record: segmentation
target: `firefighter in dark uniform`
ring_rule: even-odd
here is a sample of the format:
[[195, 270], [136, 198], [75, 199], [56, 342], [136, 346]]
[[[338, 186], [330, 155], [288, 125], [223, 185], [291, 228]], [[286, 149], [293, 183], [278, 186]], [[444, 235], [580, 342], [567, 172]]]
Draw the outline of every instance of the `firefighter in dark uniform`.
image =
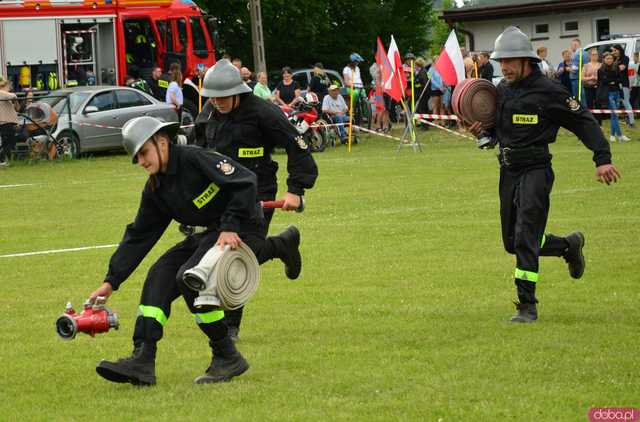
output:
[[194, 308], [193, 302], [197, 294], [182, 283], [183, 272], [197, 265], [206, 252], [215, 245], [228, 245], [234, 250], [242, 241], [257, 255], [264, 252], [263, 217], [256, 203], [256, 178], [254, 174], [231, 159], [220, 154], [195, 147], [174, 145], [169, 141], [175, 137], [179, 127], [179, 123], [163, 123], [154, 118], [145, 116], [130, 120], [123, 128], [123, 144], [132, 159], [146, 170], [150, 176], [144, 187], [139, 209], [134, 221], [127, 226], [122, 240], [111, 258], [104, 284], [89, 296], [92, 301], [99, 296], [109, 297], [132, 273], [160, 238], [171, 221], [207, 227], [207, 231], [189, 236], [166, 252], [149, 270], [142, 292], [133, 336], [134, 350], [132, 356], [113, 362], [101, 360], [96, 369], [100, 375], [110, 381], [140, 385], [155, 385], [155, 364], [156, 344], [163, 336], [163, 327], [170, 315], [172, 302], [182, 294], [200, 329], [209, 339], [213, 354], [212, 362], [205, 374], [195, 379], [195, 383], [208, 383], [228, 380], [248, 370], [248, 364], [230, 339], [222, 310]]
[[[313, 187], [318, 174], [317, 167], [309, 148], [303, 138], [278, 107], [254, 95], [251, 89], [243, 82], [239, 70], [227, 59], [222, 59], [206, 72], [203, 82], [202, 96], [210, 98], [196, 120], [197, 144], [229, 156], [254, 172], [258, 179], [258, 201], [274, 200], [277, 193], [277, 178], [278, 163], [272, 160], [272, 152], [276, 146], [285, 148], [288, 157], [287, 168], [289, 175], [287, 182], [288, 190], [285, 194], [283, 210], [288, 211], [297, 210], [300, 206], [305, 190]], [[267, 237], [266, 241], [271, 250], [287, 252], [287, 248], [277, 247], [284, 242], [293, 239], [299, 243], [299, 232], [295, 226], [291, 226], [278, 236]], [[300, 264], [287, 265], [287, 260], [296, 262], [300, 258], [278, 254], [274, 256], [258, 256], [260, 264], [272, 258], [279, 258], [285, 261], [285, 272], [289, 279], [296, 279], [300, 272]], [[227, 320], [233, 335], [236, 340], [242, 316], [242, 308], [227, 313]], [[273, 214], [274, 209], [265, 209], [264, 213], [266, 221], [265, 237]]]
[[517, 313], [511, 318], [511, 322], [534, 322], [537, 318], [537, 299], [535, 293], [538, 277], [539, 256], [553, 256], [562, 257], [566, 260], [571, 278], [579, 279], [583, 274], [585, 266], [583, 251], [585, 240], [583, 233], [575, 232], [565, 237], [556, 236], [545, 232], [550, 202], [550, 195], [554, 178], [548, 144], [554, 142], [560, 126], [570, 130], [593, 152], [597, 180], [609, 184], [616, 181], [620, 176], [616, 167], [612, 165], [610, 149], [594, 117], [580, 105], [562, 85], [542, 75], [537, 64], [540, 60], [533, 50], [530, 39], [516, 27], [508, 27], [496, 40], [491, 58], [500, 61], [504, 79], [497, 88], [497, 112], [495, 129], [490, 134], [483, 134], [477, 121], [469, 129], [477, 136], [492, 136], [499, 146], [500, 176], [499, 192], [503, 243], [507, 252], [516, 255], [515, 281], [519, 301], [516, 305]]

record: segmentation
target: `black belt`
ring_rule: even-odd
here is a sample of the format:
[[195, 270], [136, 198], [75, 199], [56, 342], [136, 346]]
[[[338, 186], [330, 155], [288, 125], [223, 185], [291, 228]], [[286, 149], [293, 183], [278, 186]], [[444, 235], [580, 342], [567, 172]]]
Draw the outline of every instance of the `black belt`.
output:
[[522, 148], [501, 147], [497, 157], [501, 165], [510, 168], [531, 166], [550, 162], [552, 157], [547, 146], [531, 146]]

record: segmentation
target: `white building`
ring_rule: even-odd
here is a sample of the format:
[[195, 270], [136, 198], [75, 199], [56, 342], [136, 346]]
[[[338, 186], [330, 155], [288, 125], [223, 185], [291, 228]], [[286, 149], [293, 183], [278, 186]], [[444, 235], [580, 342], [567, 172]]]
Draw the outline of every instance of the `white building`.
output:
[[543, 45], [549, 49], [547, 59], [553, 66], [561, 61], [561, 51], [568, 49], [572, 39], [579, 38], [584, 46], [590, 43], [607, 39], [614, 34], [640, 34], [640, 0], [473, 0], [471, 5], [460, 8], [444, 10], [442, 17], [449, 25], [466, 36], [466, 47], [468, 51], [492, 51], [496, 37], [508, 26], [514, 25], [530, 36], [535, 49]]

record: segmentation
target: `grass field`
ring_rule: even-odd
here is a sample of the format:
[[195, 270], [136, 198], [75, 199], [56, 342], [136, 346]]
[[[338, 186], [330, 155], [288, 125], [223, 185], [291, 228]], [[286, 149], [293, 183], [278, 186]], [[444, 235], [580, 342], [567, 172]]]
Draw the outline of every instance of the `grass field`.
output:
[[[366, 136], [350, 155], [343, 146], [315, 155], [321, 172], [315, 189], [308, 192], [305, 214], [276, 213], [271, 230], [273, 234], [294, 222], [303, 234], [304, 269], [298, 282], [286, 281], [280, 262], [264, 264], [260, 291], [246, 309], [239, 347], [253, 367], [243, 376], [222, 385], [195, 386], [192, 379], [203, 372], [210, 360], [208, 345], [181, 300], [177, 301], [159, 347], [157, 363], [158, 386], [146, 389], [108, 383], [96, 375], [94, 365], [102, 358], [114, 359], [128, 354], [140, 289], [147, 270], [158, 256], [181, 238], [173, 224], [135, 273], [109, 301], [120, 316], [122, 329], [92, 338], [82, 335], [69, 343], [58, 340], [53, 325], [68, 299], [78, 308], [102, 280], [113, 248], [36, 256], [0, 258], [0, 421], [324, 420], [525, 421], [586, 421], [590, 406], [640, 407], [638, 368], [640, 205], [640, 130], [625, 131], [635, 142], [612, 145], [614, 160], [624, 176], [620, 184], [608, 187], [595, 182], [591, 153], [564, 131], [553, 148], [556, 177], [548, 231], [561, 235], [580, 228], [586, 235], [587, 270], [582, 280], [571, 280], [562, 259], [541, 259], [539, 322], [532, 325], [511, 325], [507, 321], [512, 312], [514, 258], [503, 251], [500, 235], [497, 192], [498, 166], [493, 152], [479, 151], [471, 142], [432, 131], [418, 133], [424, 144], [423, 154], [404, 149], [396, 155], [394, 141]], [[0, 255], [6, 254], [117, 243], [136, 210], [145, 175], [123, 155], [107, 155], [60, 163], [16, 164], [0, 172], [0, 185], [34, 184], [0, 188]], [[283, 169], [287, 157], [277, 155]]]

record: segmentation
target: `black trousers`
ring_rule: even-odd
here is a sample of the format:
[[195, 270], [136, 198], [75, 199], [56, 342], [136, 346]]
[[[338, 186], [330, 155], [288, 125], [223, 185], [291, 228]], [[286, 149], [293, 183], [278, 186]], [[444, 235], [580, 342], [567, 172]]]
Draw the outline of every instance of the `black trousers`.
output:
[[[275, 257], [265, 252], [268, 251], [275, 251], [278, 246], [273, 244], [276, 239], [267, 237], [269, 226], [274, 214], [275, 210], [271, 208], [263, 209], [265, 221], [263, 235], [266, 239], [265, 241], [268, 245], [261, 255], [257, 255], [259, 263], [259, 265]], [[237, 309], [229, 311], [225, 311], [225, 318], [227, 325], [239, 329], [242, 319], [244, 307], [241, 307]], [[271, 189], [258, 192], [258, 201], [270, 201], [275, 200], [277, 192], [277, 186]]]
[[[199, 294], [186, 287], [182, 281], [183, 272], [197, 265], [208, 250], [213, 247], [219, 236], [219, 232], [213, 230], [189, 236], [163, 254], [153, 265], [150, 269], [143, 287], [133, 338], [134, 344], [145, 342], [157, 342], [162, 338], [164, 326], [171, 314], [171, 303], [180, 296], [184, 298], [189, 309], [193, 314], [200, 329], [212, 340], [219, 340], [227, 336], [227, 326], [224, 320], [224, 312], [216, 309], [198, 309], [193, 306], [194, 300]], [[257, 256], [263, 251], [264, 241], [263, 234], [259, 233], [239, 234], [242, 239]]]
[[2, 141], [2, 144], [0, 148], [0, 161], [4, 161], [9, 159], [12, 151], [15, 147], [16, 143], [16, 124], [12, 123], [7, 123], [3, 124], [0, 124], [0, 137]]
[[531, 168], [512, 170], [503, 166], [500, 172], [500, 182], [499, 187], [501, 220], [503, 244], [507, 252], [516, 256], [515, 283], [517, 287], [519, 300], [523, 303], [536, 303], [535, 288], [538, 278], [540, 256], [562, 256], [568, 246], [565, 238], [544, 233], [546, 226], [550, 204], [550, 195], [554, 180], [554, 174], [550, 164], [539, 168]]

